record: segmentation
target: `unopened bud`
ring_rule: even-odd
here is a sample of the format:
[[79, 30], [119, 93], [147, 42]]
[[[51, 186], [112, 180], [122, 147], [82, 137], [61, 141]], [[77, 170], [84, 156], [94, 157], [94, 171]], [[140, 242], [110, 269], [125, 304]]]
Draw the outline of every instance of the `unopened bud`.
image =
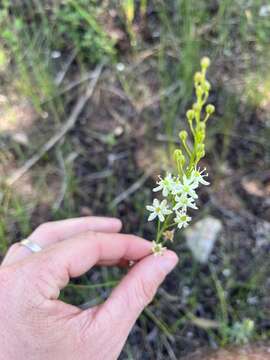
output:
[[206, 126], [204, 122], [200, 122], [198, 125], [198, 130], [201, 132], [205, 132]]
[[207, 69], [209, 67], [210, 63], [210, 59], [207, 57], [203, 57], [201, 60], [201, 66], [203, 69]]
[[192, 121], [195, 116], [195, 114], [194, 110], [191, 109], [187, 111], [186, 114], [188, 120], [191, 121]]
[[205, 148], [204, 144], [200, 143], [199, 145], [198, 143], [197, 151], [198, 157], [201, 158], [205, 156]]
[[179, 137], [184, 143], [186, 141], [188, 134], [186, 130], [182, 130], [181, 132], [180, 130]]
[[197, 85], [196, 92], [197, 97], [201, 97], [203, 94], [203, 90], [202, 86], [199, 85], [198, 87]]
[[215, 108], [214, 105], [210, 104], [209, 103], [206, 107], [206, 113], [210, 115], [214, 113], [215, 112]]
[[174, 157], [175, 161], [180, 163], [182, 167], [184, 165], [185, 161], [185, 157], [180, 149], [176, 149], [174, 152]]
[[193, 109], [196, 113], [196, 111], [200, 111], [201, 109], [200, 105], [198, 103], [194, 103], [193, 105]]
[[204, 84], [204, 89], [208, 92], [209, 92], [211, 88], [211, 84], [206, 80]]
[[203, 80], [203, 76], [201, 72], [196, 72], [194, 76], [194, 79], [195, 83], [199, 83]]

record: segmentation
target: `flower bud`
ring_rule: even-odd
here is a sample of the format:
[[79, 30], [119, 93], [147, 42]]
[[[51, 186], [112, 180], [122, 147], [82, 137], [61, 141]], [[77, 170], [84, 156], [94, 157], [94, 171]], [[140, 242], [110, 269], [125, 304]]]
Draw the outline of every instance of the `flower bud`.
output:
[[210, 115], [214, 113], [215, 109], [214, 105], [210, 104], [209, 103], [206, 107], [206, 113]]
[[207, 69], [209, 67], [210, 63], [210, 59], [207, 57], [203, 57], [201, 60], [201, 66], [203, 69]]
[[203, 76], [201, 72], [196, 72], [194, 76], [194, 79], [195, 83], [199, 83], [203, 80]]
[[182, 130], [181, 132], [180, 130], [179, 137], [184, 143], [186, 141], [188, 134], [186, 130]]
[[200, 105], [198, 103], [194, 103], [193, 105], [193, 109], [196, 113], [196, 111], [200, 111], [201, 109]]
[[197, 86], [196, 91], [197, 98], [198, 96], [200, 98], [203, 94], [203, 90], [202, 86], [198, 85], [200, 86]]
[[204, 88], [208, 93], [210, 91], [211, 87], [210, 83], [206, 80], [204, 84]]
[[188, 120], [191, 121], [192, 121], [195, 116], [195, 114], [194, 110], [191, 109], [187, 111], [186, 114]]
[[206, 126], [204, 122], [200, 122], [198, 125], [198, 131], [203, 132], [205, 132]]
[[185, 162], [185, 157], [180, 149], [176, 149], [174, 152], [174, 158], [177, 163], [179, 162], [181, 166], [183, 166]]
[[197, 157], [200, 158], [204, 157], [205, 155], [205, 148], [204, 144], [200, 143], [199, 145], [198, 143], [197, 150]]

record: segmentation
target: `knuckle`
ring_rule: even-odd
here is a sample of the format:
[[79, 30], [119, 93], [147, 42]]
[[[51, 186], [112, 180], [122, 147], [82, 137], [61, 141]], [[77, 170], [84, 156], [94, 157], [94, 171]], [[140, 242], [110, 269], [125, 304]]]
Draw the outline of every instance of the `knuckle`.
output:
[[49, 230], [50, 232], [50, 230], [52, 226], [52, 222], [46, 222], [38, 226], [34, 232], [37, 233], [47, 233]]
[[19, 243], [15, 243], [11, 245], [8, 250], [3, 260], [2, 265], [0, 262], [0, 266], [5, 266], [9, 261], [8, 262], [9, 257], [14, 255], [14, 253], [15, 255], [18, 249], [19, 249], [20, 245]]
[[148, 305], [153, 299], [156, 291], [156, 284], [152, 281], [141, 278], [137, 280], [137, 283], [135, 287], [135, 294], [136, 300], [140, 307], [144, 307]]
[[12, 244], [9, 249], [8, 252], [10, 254], [12, 254], [16, 252], [20, 246], [20, 245], [17, 241], [17, 243]]
[[57, 283], [55, 277], [55, 273], [54, 266], [46, 259], [44, 259], [40, 258], [38, 264], [32, 264], [29, 268], [28, 270], [31, 274], [33, 269], [35, 273], [35, 275], [33, 280], [33, 284], [40, 294], [47, 298], [54, 298], [59, 296], [59, 288], [57, 287]]

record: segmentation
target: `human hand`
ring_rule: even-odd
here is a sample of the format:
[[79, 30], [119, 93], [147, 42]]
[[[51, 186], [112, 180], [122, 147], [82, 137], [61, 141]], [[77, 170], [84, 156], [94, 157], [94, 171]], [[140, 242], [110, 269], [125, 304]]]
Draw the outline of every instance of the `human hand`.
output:
[[[131, 329], [142, 310], [152, 299], [158, 287], [177, 262], [177, 256], [171, 251], [166, 251], [164, 256], [156, 257], [151, 254], [151, 243], [134, 235], [117, 234], [121, 228], [120, 220], [108, 218], [87, 217], [47, 223], [40, 226], [32, 233], [29, 239], [42, 247], [42, 251], [34, 254], [19, 244], [14, 244], [8, 252], [0, 268], [0, 360], [32, 360], [30, 359], [71, 360], [108, 360], [117, 359]], [[119, 264], [123, 259], [137, 261], [104, 303], [83, 311], [77, 307], [58, 300], [60, 292], [68, 283], [71, 278], [82, 275], [95, 265], [109, 266]]]

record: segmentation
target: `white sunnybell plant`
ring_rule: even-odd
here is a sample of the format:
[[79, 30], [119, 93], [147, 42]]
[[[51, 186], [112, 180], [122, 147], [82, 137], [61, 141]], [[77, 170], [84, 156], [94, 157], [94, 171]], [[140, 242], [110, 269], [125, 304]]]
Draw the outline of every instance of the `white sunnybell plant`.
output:
[[206, 71], [210, 64], [210, 60], [205, 56], [201, 61], [201, 71], [196, 73], [194, 77], [194, 83], [196, 94], [196, 100], [191, 109], [187, 111], [186, 116], [192, 138], [192, 142], [187, 142], [188, 135], [187, 131], [182, 130], [179, 135], [183, 148], [174, 150], [174, 158], [176, 163], [177, 173], [175, 174], [167, 173], [165, 177], [159, 176], [156, 187], [152, 191], [162, 194], [163, 200], [154, 199], [153, 204], [146, 207], [150, 214], [147, 221], [151, 221], [157, 218], [158, 222], [156, 238], [153, 242], [152, 250], [155, 255], [162, 255], [166, 248], [163, 244], [167, 241], [173, 241], [175, 229], [179, 229], [186, 228], [192, 219], [188, 214], [189, 209], [198, 209], [196, 202], [198, 198], [197, 192], [200, 185], [209, 185], [209, 182], [205, 179], [208, 175], [205, 169], [201, 170], [198, 166], [199, 161], [205, 156], [205, 133], [207, 120], [214, 113], [215, 109], [212, 104], [206, 104], [211, 86], [206, 77]]

